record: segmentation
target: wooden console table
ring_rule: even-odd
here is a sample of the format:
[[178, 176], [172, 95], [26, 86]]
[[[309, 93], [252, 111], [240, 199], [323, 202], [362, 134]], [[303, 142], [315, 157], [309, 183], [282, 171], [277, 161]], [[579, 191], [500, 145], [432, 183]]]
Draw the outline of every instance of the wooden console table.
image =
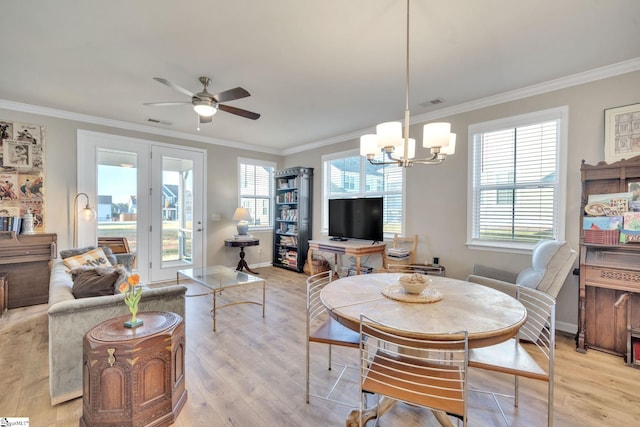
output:
[[122, 316], [102, 322], [87, 332], [83, 342], [83, 414], [80, 420], [80, 427], [115, 425], [125, 427], [152, 425], [156, 427], [172, 425], [187, 399], [187, 392], [185, 388], [185, 333], [183, 320], [180, 315], [168, 312], [144, 312], [137, 315], [145, 323], [137, 328], [126, 328], [122, 325], [131, 315]]
[[308, 260], [310, 275], [314, 275], [312, 259], [313, 251], [326, 252], [334, 253], [334, 266], [337, 266], [338, 255], [356, 256], [356, 274], [359, 275], [361, 266], [361, 256], [379, 254], [383, 260], [387, 243], [381, 242], [374, 242], [358, 240], [357, 239], [344, 241], [320, 240], [309, 240]]

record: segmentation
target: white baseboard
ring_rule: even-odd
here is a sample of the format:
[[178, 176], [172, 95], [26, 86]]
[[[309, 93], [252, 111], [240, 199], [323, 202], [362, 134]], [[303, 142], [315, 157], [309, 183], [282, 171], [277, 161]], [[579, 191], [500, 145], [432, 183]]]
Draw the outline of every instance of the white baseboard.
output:
[[578, 329], [577, 324], [576, 324], [565, 322], [556, 321], [556, 330], [573, 334], [577, 333]]

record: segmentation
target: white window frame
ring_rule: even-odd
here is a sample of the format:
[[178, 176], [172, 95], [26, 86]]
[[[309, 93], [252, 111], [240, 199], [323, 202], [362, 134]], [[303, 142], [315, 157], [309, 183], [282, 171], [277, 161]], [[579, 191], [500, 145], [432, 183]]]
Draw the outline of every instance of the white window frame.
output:
[[[249, 230], [260, 231], [273, 229], [274, 225], [274, 173], [277, 169], [277, 164], [274, 162], [248, 158], [239, 157], [237, 165], [238, 177], [238, 201], [237, 206], [241, 206], [241, 198], [251, 198], [251, 196], [243, 196], [241, 193], [241, 184], [243, 177], [241, 171], [242, 170], [241, 165], [246, 165], [259, 166], [271, 168], [269, 191], [268, 197], [269, 201], [269, 220], [268, 224], [253, 225], [249, 224]], [[268, 196], [266, 195], [260, 195], [259, 199]], [[253, 198], [259, 198], [256, 194]]]
[[[383, 197], [387, 194], [400, 195], [402, 202], [401, 230], [400, 234], [404, 235], [406, 220], [406, 199], [405, 195], [406, 187], [406, 172], [404, 168], [402, 170], [402, 188], [398, 191], [386, 191], [374, 192], [366, 190], [366, 165], [368, 161], [365, 157], [360, 155], [359, 149], [356, 149], [324, 155], [321, 157], [322, 165], [322, 203], [321, 234], [328, 235], [328, 202], [329, 198], [347, 198], [370, 197]], [[326, 169], [329, 161], [355, 156], [360, 156], [360, 180], [361, 187], [359, 192], [340, 193], [330, 197], [328, 192], [330, 175], [328, 175]], [[393, 238], [393, 233], [384, 233], [385, 240]]]
[[479, 152], [475, 135], [529, 125], [558, 119], [558, 139], [556, 149], [556, 179], [554, 203], [555, 208], [554, 227], [554, 239], [565, 240], [566, 210], [566, 186], [567, 164], [568, 128], [569, 110], [567, 105], [536, 112], [470, 125], [468, 131], [469, 148], [468, 153], [468, 182], [467, 191], [468, 195], [467, 204], [467, 243], [468, 248], [520, 253], [530, 253], [536, 243], [486, 240], [477, 238], [473, 234], [474, 220], [478, 206], [476, 194], [479, 190], [473, 187], [481, 172], [475, 170], [475, 157]]

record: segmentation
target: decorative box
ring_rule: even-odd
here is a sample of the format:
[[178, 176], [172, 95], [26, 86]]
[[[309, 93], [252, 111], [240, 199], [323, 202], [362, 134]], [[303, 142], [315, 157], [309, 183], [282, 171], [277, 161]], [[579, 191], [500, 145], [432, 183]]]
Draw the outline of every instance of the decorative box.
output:
[[583, 219], [583, 230], [618, 230], [622, 228], [623, 224], [623, 216], [592, 216], [594, 217], [585, 216]]
[[584, 231], [584, 235], [583, 237], [584, 243], [596, 244], [607, 245], [617, 245], [621, 239], [620, 235], [620, 230], [607, 230], [589, 229]]

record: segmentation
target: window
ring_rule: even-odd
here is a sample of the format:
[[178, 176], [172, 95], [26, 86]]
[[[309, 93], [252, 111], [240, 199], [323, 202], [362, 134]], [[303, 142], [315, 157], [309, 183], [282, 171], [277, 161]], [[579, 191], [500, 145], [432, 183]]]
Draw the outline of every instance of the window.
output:
[[547, 239], [564, 240], [566, 167], [567, 125], [568, 107], [563, 107], [469, 126], [469, 141], [473, 142], [469, 152], [471, 169], [469, 191], [469, 205], [467, 245], [473, 246], [528, 250], [540, 240]]
[[275, 163], [243, 158], [238, 159], [239, 169], [239, 206], [249, 209], [252, 219], [249, 223], [250, 229], [265, 228], [273, 228], [272, 211], [272, 204]]
[[[404, 209], [403, 196], [403, 185], [404, 173], [403, 169], [395, 165], [371, 165], [364, 157], [359, 155], [358, 150], [323, 156], [323, 208], [322, 231], [326, 233], [328, 228], [328, 199], [367, 197], [383, 197], [384, 214], [384, 232], [386, 236], [403, 232]], [[382, 156], [380, 155], [375, 159], [382, 160]]]

